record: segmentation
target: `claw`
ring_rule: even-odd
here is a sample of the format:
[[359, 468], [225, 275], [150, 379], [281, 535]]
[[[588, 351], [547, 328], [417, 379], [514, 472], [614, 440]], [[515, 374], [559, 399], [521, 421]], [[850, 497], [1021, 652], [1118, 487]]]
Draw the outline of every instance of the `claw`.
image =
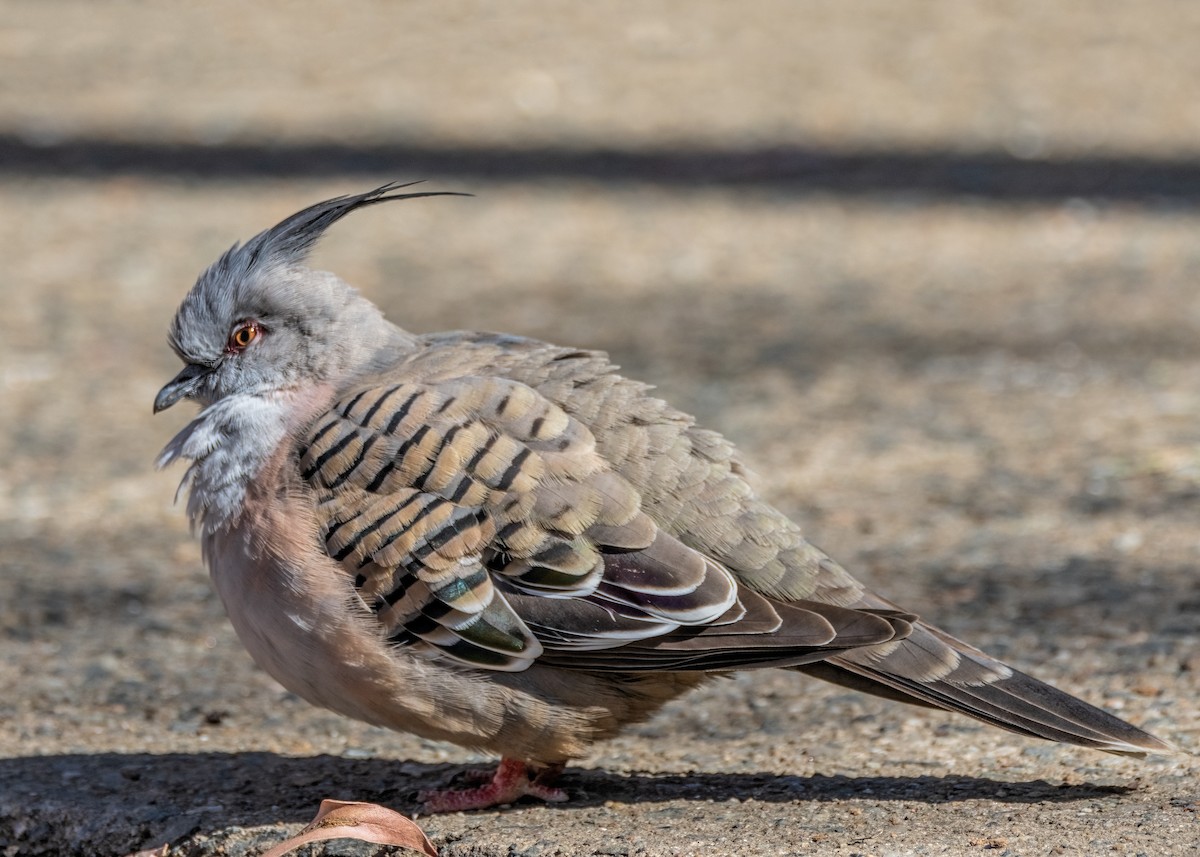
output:
[[466, 789], [445, 789], [422, 791], [417, 797], [422, 801], [424, 810], [429, 813], [475, 810], [513, 803], [523, 797], [534, 797], [547, 802], [563, 802], [569, 798], [565, 790], [550, 785], [563, 769], [563, 764], [554, 765], [532, 772], [525, 762], [512, 759], [502, 759], [494, 774], [485, 785]]

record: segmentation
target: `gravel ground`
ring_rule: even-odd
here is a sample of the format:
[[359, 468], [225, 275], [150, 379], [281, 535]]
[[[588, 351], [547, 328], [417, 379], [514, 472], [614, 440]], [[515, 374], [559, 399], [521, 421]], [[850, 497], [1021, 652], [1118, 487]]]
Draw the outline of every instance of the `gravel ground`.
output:
[[[1019, 666], [1145, 726], [1188, 752], [1139, 762], [1024, 740], [955, 717], [884, 703], [786, 673], [743, 674], [698, 691], [568, 770], [572, 803], [420, 819], [444, 855], [1194, 855], [1200, 842], [1200, 531], [1200, 154], [1200, 7], [1156, 0], [1140, 4], [752, 3], [268, 3], [4, 2], [0, 33], [0, 580], [0, 847], [5, 855], [117, 855], [170, 842], [173, 857], [252, 854], [312, 817], [321, 798], [372, 800], [415, 813], [415, 793], [483, 760], [465, 751], [359, 725], [304, 705], [256, 670], [227, 625], [172, 496], [180, 473], [154, 473], [151, 460], [188, 414], [149, 415], [153, 394], [178, 368], [164, 341], [170, 314], [198, 271], [230, 244], [316, 199], [403, 177], [477, 194], [374, 209], [336, 227], [316, 256], [413, 330], [483, 327], [597, 348], [744, 447], [763, 489], [847, 566], [894, 599]], [[307, 854], [380, 854], [387, 849], [341, 844]]]

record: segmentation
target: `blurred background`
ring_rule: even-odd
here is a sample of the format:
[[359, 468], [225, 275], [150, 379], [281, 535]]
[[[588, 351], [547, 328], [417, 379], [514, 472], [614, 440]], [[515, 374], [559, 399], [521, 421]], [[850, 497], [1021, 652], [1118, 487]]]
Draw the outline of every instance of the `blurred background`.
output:
[[[315, 256], [412, 330], [498, 329], [608, 351], [625, 370], [742, 446], [764, 490], [843, 563], [894, 599], [1024, 667], [1195, 748], [1200, 640], [1200, 211], [1200, 5], [1182, 3], [688, 2], [553, 4], [533, 2], [173, 3], [0, 0], [0, 672], [1, 836], [33, 804], [43, 822], [96, 797], [85, 787], [47, 809], [19, 789], [33, 780], [102, 783], [140, 754], [256, 751], [459, 763], [471, 754], [356, 726], [298, 703], [254, 669], [226, 624], [172, 495], [181, 472], [154, 473], [154, 455], [189, 416], [185, 407], [151, 418], [153, 393], [179, 368], [164, 339], [172, 312], [197, 274], [231, 244], [320, 199], [402, 179], [475, 195], [376, 207], [334, 227]], [[729, 681], [594, 756], [597, 768], [862, 773], [861, 741], [975, 775], [998, 754], [1025, 777], [1060, 777], [1080, 760], [1049, 748], [1027, 757], [1005, 737], [787, 677]], [[734, 756], [706, 756], [693, 739], [717, 734], [740, 743]], [[203, 810], [201, 829], [265, 819]], [[92, 808], [109, 836], [126, 810], [102, 801]], [[1183, 777], [1180, 761], [1135, 776]], [[165, 767], [159, 789], [188, 791]], [[807, 734], [782, 726], [783, 718], [813, 722]], [[113, 793], [131, 789], [142, 773], [113, 781]], [[912, 749], [940, 736], [953, 750]]]

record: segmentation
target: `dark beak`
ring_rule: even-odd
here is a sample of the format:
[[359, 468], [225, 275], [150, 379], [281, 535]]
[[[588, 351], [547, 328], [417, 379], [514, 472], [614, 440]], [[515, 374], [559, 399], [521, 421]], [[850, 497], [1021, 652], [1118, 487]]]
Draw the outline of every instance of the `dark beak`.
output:
[[193, 364], [188, 364], [168, 383], [160, 390], [154, 401], [153, 409], [155, 414], [172, 406], [180, 400], [191, 396], [203, 378], [211, 371], [210, 367]]

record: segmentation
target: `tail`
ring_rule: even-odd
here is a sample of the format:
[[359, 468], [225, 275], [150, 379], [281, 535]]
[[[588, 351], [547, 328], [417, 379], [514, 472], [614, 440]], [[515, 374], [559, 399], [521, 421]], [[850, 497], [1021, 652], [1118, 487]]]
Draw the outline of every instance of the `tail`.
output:
[[[1147, 753], [1174, 753], [1175, 747], [1105, 711], [1016, 670], [928, 624], [917, 621], [910, 636], [903, 641], [853, 650], [818, 663], [794, 667], [800, 671], [838, 684], [886, 698], [954, 711], [1015, 733], [1125, 755], [1142, 757]], [[875, 609], [893, 606], [881, 598], [871, 596], [860, 606]]]

